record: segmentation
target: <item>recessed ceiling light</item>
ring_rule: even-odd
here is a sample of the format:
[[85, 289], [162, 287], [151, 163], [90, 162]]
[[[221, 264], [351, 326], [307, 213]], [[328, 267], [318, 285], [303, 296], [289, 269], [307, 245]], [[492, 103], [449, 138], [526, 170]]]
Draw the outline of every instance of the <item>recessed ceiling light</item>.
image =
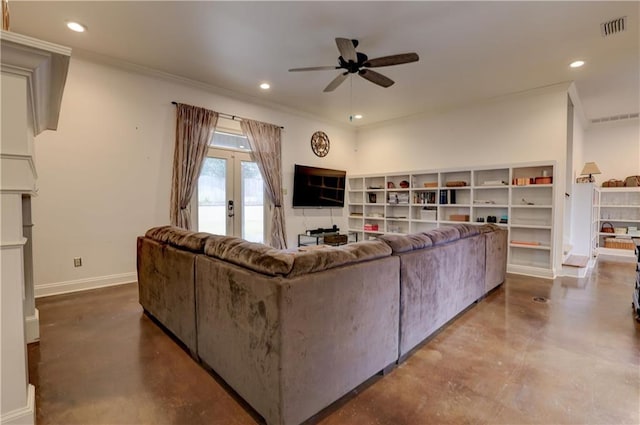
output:
[[78, 32], [84, 32], [86, 31], [86, 27], [83, 25], [76, 22], [74, 22], [70, 21], [72, 22], [67, 22], [67, 27], [73, 31]]
[[270, 84], [269, 84], [265, 82], [260, 84], [260, 88], [264, 90], [268, 90], [270, 88]]
[[577, 68], [582, 67], [585, 63], [585, 62], [581, 60], [579, 60], [572, 62], [569, 66], [572, 68]]
[[354, 115], [354, 118], [357, 119], [362, 119], [363, 117], [363, 115], [359, 114]]

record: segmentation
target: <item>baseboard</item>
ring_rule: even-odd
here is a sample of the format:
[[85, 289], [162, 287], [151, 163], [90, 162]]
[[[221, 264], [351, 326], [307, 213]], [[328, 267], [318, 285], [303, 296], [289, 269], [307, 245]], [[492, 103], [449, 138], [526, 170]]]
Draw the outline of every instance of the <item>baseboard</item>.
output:
[[536, 267], [511, 264], [507, 266], [507, 273], [517, 274], [548, 279], [554, 279], [556, 276], [555, 270], [551, 269]]
[[127, 273], [70, 281], [36, 285], [35, 288], [35, 297], [37, 298], [68, 293], [94, 289], [118, 285], [130, 283], [137, 281], [137, 272]]
[[30, 343], [39, 342], [39, 312], [37, 308], [35, 308], [34, 315], [25, 317], [25, 326], [26, 342]]
[[23, 407], [1, 415], [0, 420], [0, 425], [35, 425], [35, 388], [33, 385], [29, 384], [27, 388], [27, 404]]

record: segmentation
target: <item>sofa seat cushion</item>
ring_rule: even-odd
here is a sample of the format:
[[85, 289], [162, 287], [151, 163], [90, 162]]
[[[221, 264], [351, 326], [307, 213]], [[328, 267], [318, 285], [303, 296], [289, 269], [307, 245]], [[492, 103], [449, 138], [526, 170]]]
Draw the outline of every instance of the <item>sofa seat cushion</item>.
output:
[[209, 256], [235, 264], [263, 274], [273, 276], [282, 275], [286, 275], [291, 271], [294, 261], [294, 254], [292, 253], [272, 248], [263, 244], [250, 242], [237, 237], [213, 235], [208, 238], [204, 248], [204, 253]]
[[455, 227], [442, 227], [434, 229], [424, 233], [431, 239], [433, 245], [438, 245], [454, 241], [460, 239], [460, 234], [459, 230]]
[[387, 244], [392, 249], [393, 253], [401, 253], [432, 246], [433, 242], [425, 233], [416, 233], [415, 234], [403, 235], [394, 235], [388, 234], [379, 236], [378, 238]]
[[201, 232], [195, 232], [168, 225], [150, 228], [146, 233], [145, 236], [156, 241], [169, 244], [172, 246], [185, 249], [193, 252], [200, 253], [204, 252], [204, 247], [207, 239], [211, 236], [209, 233]]
[[353, 263], [367, 261], [378, 258], [390, 256], [392, 252], [390, 247], [381, 241], [376, 240], [374, 241], [365, 241], [334, 247], [330, 247], [301, 252], [296, 253], [292, 258], [294, 259], [293, 266], [287, 277], [293, 277], [305, 274], [317, 272]]

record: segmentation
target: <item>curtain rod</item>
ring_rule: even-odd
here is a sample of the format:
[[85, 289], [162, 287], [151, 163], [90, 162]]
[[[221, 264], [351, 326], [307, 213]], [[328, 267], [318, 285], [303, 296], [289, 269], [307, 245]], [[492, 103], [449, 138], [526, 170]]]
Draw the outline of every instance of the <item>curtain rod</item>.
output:
[[[235, 115], [219, 112], [217, 112], [219, 116], [225, 118], [236, 121], [242, 121], [247, 119]], [[179, 102], [173, 101], [172, 100], [172, 104], [177, 106]], [[279, 128], [284, 129], [284, 127], [282, 126], [278, 126]], [[271, 124], [274, 125], [276, 124]]]

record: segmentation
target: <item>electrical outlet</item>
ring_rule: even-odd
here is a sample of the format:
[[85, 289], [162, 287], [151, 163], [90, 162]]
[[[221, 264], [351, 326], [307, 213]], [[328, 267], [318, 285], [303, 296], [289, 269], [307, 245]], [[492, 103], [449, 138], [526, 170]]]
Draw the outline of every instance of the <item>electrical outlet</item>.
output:
[[82, 258], [80, 257], [75, 257], [74, 260], [74, 267], [81, 267], [82, 265]]

